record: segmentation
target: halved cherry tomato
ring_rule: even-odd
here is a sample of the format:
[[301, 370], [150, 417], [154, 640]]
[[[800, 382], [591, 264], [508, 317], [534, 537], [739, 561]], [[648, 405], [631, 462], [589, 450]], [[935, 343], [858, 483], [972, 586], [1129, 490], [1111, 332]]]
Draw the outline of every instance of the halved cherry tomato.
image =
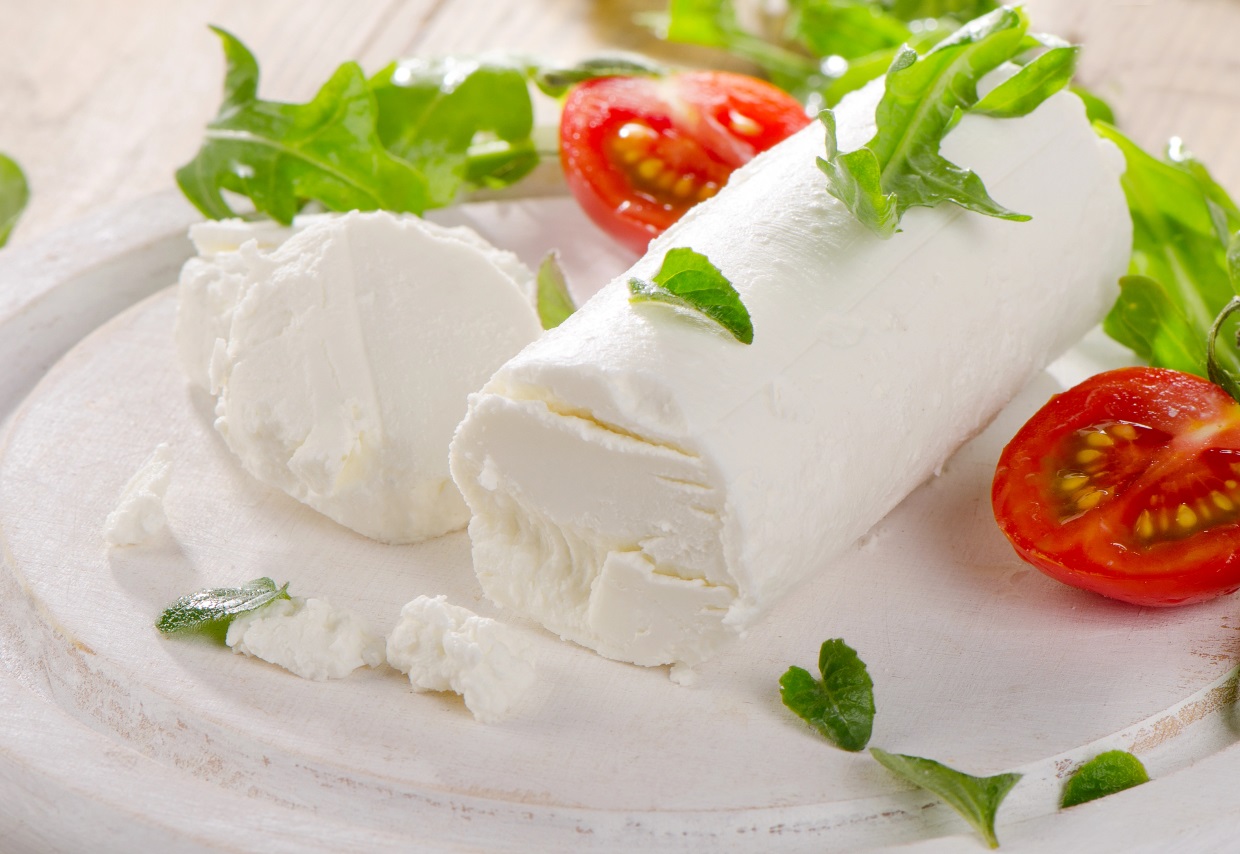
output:
[[1102, 373], [1055, 397], [1022, 428], [1002, 453], [993, 483], [992, 504], [999, 525], [1022, 558], [1061, 582], [1139, 605], [1162, 606], [1199, 602], [1240, 589], [1240, 405], [1219, 387], [1197, 376], [1163, 369], [1135, 367]]
[[638, 252], [693, 205], [716, 194], [734, 170], [811, 122], [800, 103], [781, 90], [755, 78], [724, 72], [687, 72], [663, 78], [639, 77], [600, 78], [577, 85], [568, 96], [561, 118], [561, 161], [570, 188], [584, 210], [599, 226]]

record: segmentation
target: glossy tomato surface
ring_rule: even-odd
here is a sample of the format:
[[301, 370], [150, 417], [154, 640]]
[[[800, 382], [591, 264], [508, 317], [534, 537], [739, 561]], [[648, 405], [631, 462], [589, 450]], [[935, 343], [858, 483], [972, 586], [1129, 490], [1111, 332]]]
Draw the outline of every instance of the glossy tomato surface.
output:
[[667, 77], [614, 77], [586, 81], [570, 91], [561, 118], [561, 161], [570, 189], [588, 215], [613, 236], [638, 252], [690, 208], [717, 193], [734, 170], [811, 122], [798, 101], [772, 85], [744, 75], [713, 71], [678, 74]]
[[1051, 399], [1017, 434], [1002, 453], [993, 483], [992, 500], [996, 520], [1021, 557], [1066, 584], [1139, 605], [1164, 606], [1198, 602], [1240, 589], [1240, 406], [1218, 386], [1193, 375], [1162, 369], [1135, 367], [1102, 373]]

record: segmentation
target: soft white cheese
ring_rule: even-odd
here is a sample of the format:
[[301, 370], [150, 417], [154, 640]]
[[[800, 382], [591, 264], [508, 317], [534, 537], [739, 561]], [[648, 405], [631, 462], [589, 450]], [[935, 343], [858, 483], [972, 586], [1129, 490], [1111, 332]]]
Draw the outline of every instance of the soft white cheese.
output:
[[138, 545], [166, 527], [166, 518], [163, 502], [171, 477], [173, 464], [170, 446], [166, 443], [161, 443], [125, 485], [117, 505], [106, 519], [104, 526], [104, 539], [110, 546]]
[[181, 277], [177, 337], [181, 360], [189, 378], [217, 396], [216, 427], [247, 471], [357, 532], [384, 542], [414, 542], [465, 526], [469, 511], [448, 474], [447, 450], [454, 428], [465, 412], [467, 394], [481, 386], [497, 367], [542, 332], [531, 300], [534, 277], [513, 255], [493, 248], [469, 229], [439, 227], [415, 218], [379, 213], [310, 217], [293, 230], [229, 223], [196, 228], [193, 235], [202, 255], [186, 264]]
[[361, 665], [378, 666], [384, 662], [384, 639], [372, 632], [362, 617], [347, 609], [334, 606], [326, 599], [302, 598], [277, 600], [256, 610], [239, 614], [229, 626], [225, 641], [236, 652], [259, 658], [282, 667], [304, 678], [318, 681], [346, 676]]
[[462, 695], [465, 703], [476, 719], [485, 723], [495, 723], [509, 717], [534, 682], [534, 671], [528, 646], [510, 629], [491, 619], [481, 617], [462, 607], [448, 604], [444, 596], [421, 596], [402, 607], [400, 620], [387, 641], [387, 661], [393, 667], [407, 674], [415, 691], [452, 691]]
[[[965, 118], [945, 142], [944, 156], [977, 171], [996, 200], [1033, 220], [1013, 223], [946, 206], [910, 209], [899, 233], [886, 242], [874, 236], [829, 195], [815, 159], [824, 152], [823, 128], [817, 122], [737, 172], [718, 198], [697, 208], [652, 245], [648, 254], [569, 319], [506, 363], [472, 401], [452, 447], [452, 473], [475, 514], [470, 524], [474, 567], [487, 596], [606, 656], [647, 665], [700, 662], [739, 634], [799, 580], [824, 568], [978, 431], [1040, 369], [1082, 335], [1114, 299], [1116, 278], [1126, 269], [1132, 230], [1118, 179], [1123, 158], [1091, 131], [1079, 98], [1061, 92], [1024, 119]], [[629, 304], [627, 278], [652, 278], [668, 249], [684, 246], [707, 255], [738, 289], [752, 317], [756, 337], [749, 347], [663, 306]], [[871, 136], [881, 80], [846, 99], [836, 112], [843, 150], [859, 147]]]

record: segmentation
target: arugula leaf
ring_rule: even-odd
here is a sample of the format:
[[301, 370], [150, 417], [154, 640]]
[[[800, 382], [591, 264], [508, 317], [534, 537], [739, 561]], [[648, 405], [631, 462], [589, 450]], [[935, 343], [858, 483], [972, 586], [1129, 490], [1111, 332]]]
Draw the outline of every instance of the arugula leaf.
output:
[[537, 310], [543, 329], [550, 329], [559, 325], [576, 311], [576, 306], [568, 289], [565, 277], [556, 252], [552, 251], [548, 253], [541, 263], [537, 275]]
[[0, 152], [0, 247], [4, 246], [29, 200], [29, 188], [24, 174], [16, 162]]
[[532, 137], [534, 119], [525, 66], [499, 59], [446, 58], [394, 62], [368, 81], [376, 102], [378, 138], [391, 154], [415, 166], [425, 176], [428, 197], [424, 207], [440, 207], [453, 203], [464, 184], [493, 187], [507, 186], [527, 174], [539, 161]]
[[359, 65], [343, 63], [310, 103], [298, 105], [259, 100], [257, 94], [259, 75], [257, 63], [250, 51], [229, 32], [212, 27], [223, 43], [227, 66], [223, 105], [207, 129], [205, 141], [194, 159], [176, 172], [177, 181], [187, 198], [208, 217], [223, 218], [235, 215], [220, 191], [227, 190], [248, 196], [260, 211], [287, 225], [307, 199], [317, 200], [330, 210], [373, 209], [420, 212], [431, 202], [427, 180], [414, 166], [390, 154], [383, 146], [376, 130], [376, 103]]
[[1081, 98], [1085, 106], [1087, 120], [1092, 124], [1096, 122], [1105, 122], [1112, 125], [1116, 125], [1116, 118], [1110, 105], [1095, 93], [1079, 85], [1070, 85], [1069, 90]]
[[994, 88], [973, 107], [972, 112], [999, 118], [1009, 118], [1027, 115], [1049, 97], [1067, 85], [1073, 75], [1080, 50], [1078, 46], [1063, 44], [1055, 44], [1026, 64], [1014, 75]]
[[1113, 750], [1101, 754], [1083, 765], [1074, 773], [1065, 786], [1061, 803], [1061, 808], [1068, 808], [1130, 788], [1149, 781], [1148, 773], [1139, 759], [1129, 752], [1118, 750]]
[[277, 599], [290, 599], [287, 591], [288, 583], [278, 588], [272, 579], [264, 577], [249, 582], [241, 587], [204, 589], [180, 598], [165, 610], [156, 623], [156, 629], [165, 634], [215, 627], [239, 614], [257, 609]]
[[[881, 237], [890, 238], [907, 208], [950, 202], [979, 213], [1011, 220], [1026, 220], [1030, 217], [1010, 211], [990, 198], [979, 176], [946, 160], [938, 152], [944, 136], [961, 117], [978, 103], [977, 84], [982, 77], [1025, 51], [1027, 20], [1021, 11], [1004, 7], [966, 25], [922, 56], [909, 47], [901, 48], [887, 73], [886, 90], [876, 110], [876, 134], [863, 147], [843, 154], [838, 148], [834, 114], [828, 109], [821, 117], [827, 130], [826, 157], [817, 161], [828, 179], [828, 192], [845, 203], [858, 219]], [[996, 90], [1001, 93], [988, 108], [997, 114], [1018, 115], [1030, 110], [1067, 82], [1063, 66], [1072, 62], [1076, 54], [1053, 48], [1020, 71]], [[1037, 64], [1047, 55], [1055, 58], [1044, 66]]]
[[[1231, 234], [1240, 229], [1240, 210], [1200, 162], [1174, 143], [1165, 161], [1151, 156], [1110, 125], [1099, 123], [1094, 126], [1101, 136], [1114, 142], [1124, 154], [1127, 168], [1121, 179], [1133, 223], [1133, 246], [1129, 274], [1120, 281], [1121, 294], [1102, 324], [1107, 334], [1152, 364], [1207, 377], [1208, 334], [1221, 310], [1238, 291], [1228, 275], [1227, 245]], [[1240, 357], [1231, 349], [1217, 354], [1217, 368], [1232, 376], [1240, 376]]]
[[898, 776], [937, 795], [950, 805], [980, 833], [992, 849], [999, 845], [995, 832], [995, 820], [997, 811], [1004, 798], [1022, 777], [1020, 773], [1008, 773], [982, 778], [972, 776], [951, 768], [934, 760], [900, 754], [892, 754], [877, 748], [870, 748], [870, 753], [878, 762]]
[[563, 67], [552, 66], [536, 68], [532, 70], [532, 80], [541, 92], [552, 97], [561, 97], [575, 84], [600, 77], [623, 76], [638, 77], [642, 76], [659, 77], [669, 73], [667, 68], [645, 57], [638, 55], [617, 54], [589, 58], [571, 66]]
[[837, 104], [841, 97], [885, 73], [903, 43], [923, 52], [966, 21], [997, 7], [993, 0], [790, 0], [783, 18], [767, 13], [768, 33], [753, 33], [741, 25], [734, 0], [670, 0], [667, 14], [644, 16], [660, 36], [672, 42], [695, 44], [721, 49], [761, 66], [774, 83], [816, 109]]
[[753, 340], [753, 330], [750, 317], [737, 292], [725, 276], [703, 255], [688, 248], [675, 248], [668, 251], [658, 272], [650, 283], [635, 277], [629, 280], [630, 302], [657, 302], [698, 313], [717, 323], [739, 341], [750, 345]]
[[820, 648], [819, 667], [821, 680], [815, 678], [806, 670], [793, 665], [780, 679], [781, 697], [785, 705], [835, 745], [845, 750], [855, 752], [864, 749], [870, 739], [875, 711], [873, 684], [865, 665], [853, 649], [837, 638], [825, 641]]

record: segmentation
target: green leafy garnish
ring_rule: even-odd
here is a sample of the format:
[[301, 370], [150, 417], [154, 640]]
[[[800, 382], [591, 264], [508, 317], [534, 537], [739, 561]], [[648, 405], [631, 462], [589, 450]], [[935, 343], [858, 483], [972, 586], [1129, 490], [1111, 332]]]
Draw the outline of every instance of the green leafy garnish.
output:
[[870, 748], [870, 752], [877, 761], [898, 776], [938, 796], [951, 806], [981, 834], [991, 848], [997, 848], [999, 844], [995, 832], [995, 821], [997, 810], [1008, 793], [1023, 776], [1017, 773], [1008, 773], [982, 778], [971, 776], [930, 759], [889, 753], [878, 748]]
[[780, 679], [781, 697], [785, 705], [835, 745], [845, 750], [855, 752], [864, 749], [871, 737], [875, 708], [872, 681], [864, 664], [853, 649], [839, 638], [825, 641], [821, 646], [818, 666], [822, 679], [817, 679], [803, 668], [792, 666]]
[[576, 311], [576, 306], [568, 289], [565, 277], [558, 261], [558, 254], [553, 251], [548, 253], [541, 263], [536, 277], [537, 293], [537, 310], [543, 329], [550, 329], [559, 325]]
[[666, 15], [645, 16], [647, 21], [666, 40], [718, 48], [761, 66], [774, 83], [815, 108], [835, 105], [843, 95], [884, 74], [902, 44], [923, 52], [967, 21], [997, 7], [993, 0], [790, 0], [783, 16], [767, 15], [764, 32], [750, 32], [740, 24], [734, 0], [671, 0]]
[[452, 203], [463, 189], [504, 187], [525, 176], [541, 157], [532, 140], [533, 112], [528, 82], [531, 70], [525, 63], [455, 58], [394, 63], [368, 80], [357, 63], [343, 63], [309, 103], [292, 105], [258, 98], [259, 70], [254, 56], [236, 37], [214, 27], [223, 44], [227, 66], [223, 102], [196, 157], [177, 172], [177, 181], [187, 198], [208, 217], [223, 218], [235, 215], [222, 191], [248, 196], [258, 211], [286, 224], [310, 200], [334, 211], [379, 209], [417, 213]]
[[[1120, 279], [1120, 295], [1102, 325], [1107, 334], [1152, 364], [1207, 377], [1207, 339], [1216, 317], [1237, 292], [1228, 273], [1227, 248], [1231, 235], [1240, 229], [1240, 210], [1200, 162], [1174, 143], [1163, 161], [1148, 154], [1112, 126], [1096, 124], [1097, 133], [1115, 143], [1125, 155], [1126, 169], [1121, 179], [1133, 224], [1133, 248], [1128, 275]], [[1216, 354], [1217, 368], [1232, 376], [1240, 376], [1240, 357], [1231, 349]]]
[[16, 162], [0, 152], [0, 246], [4, 246], [29, 200], [29, 187], [23, 172]]
[[753, 342], [753, 329], [750, 316], [739, 295], [726, 277], [703, 255], [688, 248], [675, 248], [668, 251], [658, 272], [650, 282], [633, 277], [629, 279], [630, 302], [657, 302], [698, 313], [712, 320], [745, 345]]
[[307, 199], [317, 200], [330, 210], [373, 209], [419, 212], [426, 208], [431, 197], [426, 177], [411, 165], [386, 151], [377, 132], [377, 106], [361, 68], [355, 63], [343, 63], [310, 103], [299, 105], [259, 100], [257, 96], [259, 74], [256, 60], [241, 42], [222, 29], [213, 28], [223, 42], [227, 66], [224, 102], [207, 129], [205, 141], [194, 159], [176, 172], [178, 184], [191, 202], [210, 218], [227, 218], [235, 215], [220, 191], [227, 190], [250, 197], [257, 209], [282, 223], [289, 223]]
[[167, 634], [207, 628], [215, 628], [242, 613], [255, 610], [277, 599], [290, 599], [287, 590], [288, 584], [279, 587], [267, 576], [249, 582], [241, 587], [204, 589], [180, 598], [165, 610], [156, 623], [156, 629]]
[[1130, 753], [1119, 749], [1103, 753], [1081, 766], [1068, 781], [1064, 789], [1061, 806], [1067, 808], [1115, 793], [1149, 781], [1149, 776], [1140, 760]]
[[[1027, 216], [1010, 211], [992, 200], [976, 173], [953, 164], [938, 153], [945, 134], [978, 103], [977, 81], [1004, 63], [1014, 60], [1027, 49], [1027, 20], [1020, 10], [1001, 8], [966, 25], [922, 56], [910, 47], [901, 48], [886, 75], [886, 90], [876, 110], [876, 135], [862, 147], [846, 153], [838, 150], [834, 115], [829, 109], [821, 114], [827, 130], [827, 156], [817, 161], [828, 179], [828, 191], [846, 205], [862, 223], [884, 239], [894, 234], [907, 208], [951, 202], [969, 210], [1009, 220], [1028, 220]], [[1022, 115], [1066, 83], [1076, 54], [1067, 47], [1053, 47], [1042, 57], [1036, 58], [990, 94], [995, 97], [989, 108], [996, 115]], [[1037, 64], [1046, 56], [1056, 57], [1046, 68]]]
[[428, 187], [427, 208], [451, 205], [465, 184], [495, 188], [509, 185], [536, 167], [539, 157], [531, 138], [534, 120], [525, 66], [495, 58], [485, 60], [449, 57], [429, 60], [406, 60], [389, 65], [368, 81], [376, 101], [378, 138], [391, 154], [415, 166], [425, 177]]

